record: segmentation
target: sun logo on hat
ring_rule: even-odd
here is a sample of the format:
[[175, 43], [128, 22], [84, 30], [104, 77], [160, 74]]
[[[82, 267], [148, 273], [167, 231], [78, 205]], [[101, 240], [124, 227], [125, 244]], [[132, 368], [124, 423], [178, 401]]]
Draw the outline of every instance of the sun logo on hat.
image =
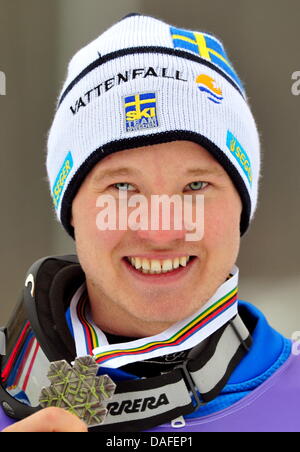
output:
[[196, 82], [198, 85], [199, 90], [208, 94], [208, 99], [213, 102], [217, 104], [220, 104], [223, 99], [222, 94], [223, 96], [222, 89], [217, 86], [215, 80], [211, 77], [205, 74], [202, 74], [198, 76], [197, 75]]

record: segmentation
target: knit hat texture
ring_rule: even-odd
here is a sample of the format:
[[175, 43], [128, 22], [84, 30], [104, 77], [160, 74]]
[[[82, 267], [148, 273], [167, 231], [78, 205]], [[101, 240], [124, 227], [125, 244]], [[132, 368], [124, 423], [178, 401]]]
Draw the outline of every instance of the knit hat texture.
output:
[[57, 102], [57, 108], [48, 138], [47, 169], [51, 192], [57, 216], [68, 233], [73, 236], [74, 232], [70, 223], [72, 203], [84, 179], [95, 165], [106, 156], [115, 152], [143, 146], [180, 140], [188, 140], [200, 144], [221, 164], [232, 180], [242, 200], [241, 235], [245, 233], [256, 209], [260, 168], [260, 147], [258, 131], [242, 84], [227, 56], [221, 41], [210, 34], [178, 28], [151, 17], [136, 14], [132, 14], [113, 25], [96, 39], [75, 54], [69, 64], [67, 77]]

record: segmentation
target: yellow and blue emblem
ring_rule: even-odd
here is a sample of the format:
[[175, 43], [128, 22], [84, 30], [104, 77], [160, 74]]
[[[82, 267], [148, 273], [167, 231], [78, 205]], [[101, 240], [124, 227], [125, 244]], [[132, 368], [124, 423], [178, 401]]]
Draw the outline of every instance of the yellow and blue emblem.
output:
[[221, 103], [223, 99], [223, 94], [222, 89], [218, 87], [214, 79], [206, 74], [202, 74], [198, 76], [197, 75], [196, 82], [200, 91], [206, 93], [209, 100], [217, 104]]
[[126, 131], [135, 131], [150, 128], [158, 127], [157, 104], [156, 93], [151, 92], [149, 93], [142, 93], [128, 96], [124, 98], [125, 117], [126, 127]]
[[220, 42], [212, 36], [210, 35], [198, 32], [194, 32], [174, 27], [170, 27], [171, 36], [173, 41], [174, 48], [176, 48], [188, 51], [198, 55], [202, 58], [212, 63], [218, 67], [230, 77], [238, 86], [243, 92], [244, 90], [243, 85], [232, 66], [224, 49]]
[[73, 167], [73, 160], [71, 152], [69, 152], [58, 174], [52, 189], [52, 195], [55, 209], [57, 210], [62, 194], [65, 185], [68, 177]]
[[235, 136], [228, 129], [226, 141], [227, 146], [231, 153], [234, 157], [245, 174], [249, 182], [250, 186], [252, 186], [252, 181], [253, 179], [251, 163], [249, 156]]

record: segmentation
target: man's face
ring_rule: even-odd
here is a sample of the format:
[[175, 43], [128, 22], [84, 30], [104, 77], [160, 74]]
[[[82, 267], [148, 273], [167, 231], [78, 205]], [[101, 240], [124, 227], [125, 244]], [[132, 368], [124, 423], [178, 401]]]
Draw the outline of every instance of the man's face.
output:
[[[214, 293], [225, 280], [237, 258], [240, 240], [240, 218], [242, 207], [241, 200], [227, 173], [207, 151], [197, 144], [187, 141], [177, 141], [169, 143], [143, 147], [124, 151], [108, 156], [96, 165], [86, 178], [73, 203], [72, 217], [79, 260], [86, 275], [88, 292], [94, 321], [104, 330], [112, 333], [138, 337], [157, 334], [171, 325], [195, 313]], [[151, 204], [151, 195], [191, 195], [204, 195], [204, 235], [201, 240], [187, 241], [184, 226], [179, 230], [174, 228], [151, 230], [151, 224], [147, 230], [99, 230], [96, 223], [97, 216], [101, 210], [96, 204], [100, 195], [112, 195], [118, 201], [120, 190], [126, 190], [128, 201], [132, 195], [143, 195], [148, 201], [150, 218]], [[143, 273], [141, 269], [134, 268], [127, 258], [136, 258], [135, 263], [156, 267], [152, 260], [160, 261], [169, 260], [177, 266], [178, 259], [193, 256], [185, 266], [180, 265], [177, 269], [158, 274]], [[115, 216], [118, 221], [118, 208]], [[196, 209], [195, 201], [192, 208]], [[132, 208], [128, 208], [129, 215]]]

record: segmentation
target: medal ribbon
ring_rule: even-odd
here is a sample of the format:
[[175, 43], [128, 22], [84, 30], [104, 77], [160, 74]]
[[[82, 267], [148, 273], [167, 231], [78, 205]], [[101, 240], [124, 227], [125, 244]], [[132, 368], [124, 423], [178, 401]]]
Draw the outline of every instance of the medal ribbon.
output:
[[119, 344], [109, 344], [104, 333], [95, 325], [88, 312], [88, 299], [85, 284], [80, 287], [74, 296], [71, 303], [71, 317], [76, 347], [77, 356], [94, 355], [98, 364], [111, 368], [118, 368], [127, 364], [190, 349], [204, 340], [220, 328], [237, 314], [238, 298], [238, 267], [234, 266], [228, 279], [223, 283], [212, 297], [196, 313], [184, 320], [179, 322], [157, 335]]

